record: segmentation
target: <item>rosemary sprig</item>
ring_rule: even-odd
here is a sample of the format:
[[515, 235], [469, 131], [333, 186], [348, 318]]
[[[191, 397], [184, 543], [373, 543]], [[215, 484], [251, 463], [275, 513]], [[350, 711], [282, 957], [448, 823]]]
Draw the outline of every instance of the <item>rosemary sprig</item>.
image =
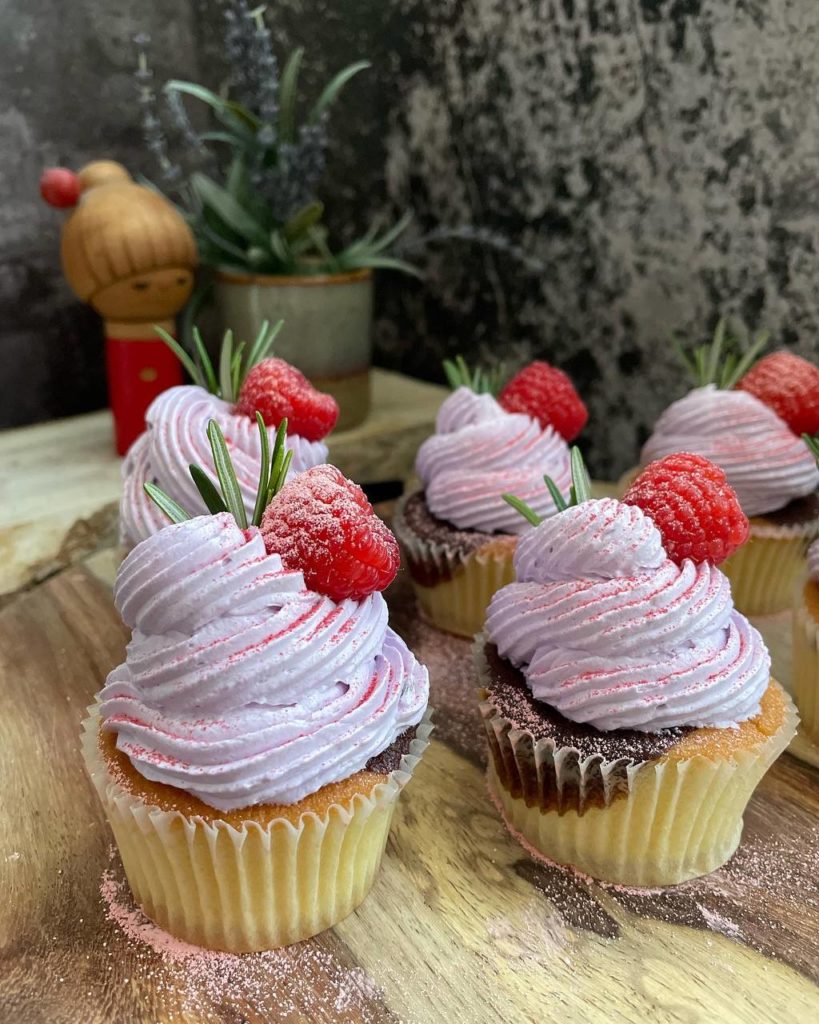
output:
[[485, 394], [496, 395], [500, 390], [505, 376], [505, 372], [503, 364], [488, 368], [478, 366], [471, 370], [462, 355], [458, 354], [454, 360], [447, 359], [443, 360], [443, 368], [450, 386], [454, 390], [460, 387], [466, 387], [478, 394]]
[[691, 351], [687, 351], [676, 337], [672, 336], [671, 340], [683, 365], [698, 387], [714, 384], [721, 390], [731, 390], [749, 369], [770, 338], [767, 332], [760, 332], [744, 349], [738, 336], [732, 329], [727, 317], [721, 317], [716, 326], [712, 341]]
[[[210, 513], [230, 512], [240, 527], [245, 530], [248, 525], [247, 516], [235, 471], [224, 436], [216, 420], [210, 420], [207, 431], [218, 481], [218, 486], [199, 465], [193, 464], [189, 466], [190, 475]], [[255, 526], [260, 526], [265, 509], [286, 483], [293, 452], [286, 449], [287, 419], [278, 426], [271, 456], [267, 429], [261, 414], [257, 412], [256, 418], [260, 436], [261, 450], [260, 475], [251, 523]], [[143, 485], [146, 493], [172, 522], [179, 523], [192, 517], [163, 491], [151, 482]]]
[[244, 341], [235, 342], [233, 332], [229, 329], [224, 334], [220, 349], [217, 373], [198, 328], [194, 326], [192, 334], [195, 357], [163, 328], [155, 325], [154, 330], [177, 357], [195, 384], [228, 402], [236, 402], [248, 372], [269, 355], [275, 340], [283, 324], [282, 319], [271, 327], [268, 321], [263, 322], [254, 342], [249, 348]]
[[[591, 481], [579, 448], [571, 447], [570, 458], [572, 484], [568, 502], [563, 496], [553, 479], [549, 475], [544, 475], [544, 481], [558, 513], [591, 499]], [[500, 496], [534, 526], [538, 526], [544, 519], [521, 499], [508, 493], [504, 493]]]

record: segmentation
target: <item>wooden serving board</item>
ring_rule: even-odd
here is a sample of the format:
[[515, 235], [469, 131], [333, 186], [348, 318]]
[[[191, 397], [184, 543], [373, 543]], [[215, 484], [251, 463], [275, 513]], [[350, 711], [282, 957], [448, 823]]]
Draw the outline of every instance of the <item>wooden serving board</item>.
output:
[[288, 950], [246, 957], [199, 953], [170, 944], [131, 904], [108, 827], [81, 764], [77, 740], [84, 711], [107, 673], [122, 657], [127, 635], [113, 607], [110, 590], [117, 553], [105, 548], [10, 599], [0, 610], [0, 1008], [0, 1021], [9, 1024], [235, 1024], [348, 1022], [352, 1024], [516, 1024], [522, 1022], [581, 1024], [748, 1024], [819, 1021], [819, 772], [783, 755], [750, 802], [742, 846], [729, 864], [711, 876], [668, 890], [624, 892], [535, 861], [508, 835], [487, 796], [469, 643], [437, 632], [418, 620], [406, 580], [399, 580], [391, 591], [392, 622], [430, 668], [437, 734], [399, 805], [380, 876], [364, 905], [335, 929]]

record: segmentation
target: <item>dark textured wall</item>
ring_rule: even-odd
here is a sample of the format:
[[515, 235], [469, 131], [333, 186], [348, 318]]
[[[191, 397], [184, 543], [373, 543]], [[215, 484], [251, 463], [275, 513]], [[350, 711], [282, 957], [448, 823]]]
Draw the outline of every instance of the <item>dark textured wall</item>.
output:
[[[325, 195], [339, 231], [412, 206], [420, 230], [474, 223], [505, 234], [545, 268], [533, 273], [500, 252], [453, 243], [431, 247], [422, 258], [429, 275], [425, 286], [391, 275], [379, 281], [377, 332], [379, 362], [435, 378], [441, 356], [455, 351], [545, 355], [570, 371], [592, 407], [588, 433], [598, 473], [626, 467], [658, 411], [685, 388], [666, 340], [672, 330], [697, 339], [708, 334], [720, 310], [733, 313], [750, 328], [768, 326], [777, 340], [815, 356], [819, 307], [817, 276], [819, 92], [819, 4], [812, 0], [553, 0], [283, 0], [270, 6], [281, 49], [306, 44], [315, 82], [338, 65], [366, 55], [376, 67], [351, 84], [334, 121], [337, 140]], [[38, 203], [36, 184], [42, 164], [111, 155], [150, 173], [140, 142], [132, 97], [130, 37], [145, 27], [153, 36], [159, 77], [195, 75], [215, 86], [221, 74], [218, 3], [154, 0], [137, 5], [6, 0], [0, 16], [0, 86], [9, 103], [0, 117], [0, 301], [2, 305], [0, 423], [19, 422], [81, 410], [102, 400], [99, 330], [61, 284], [57, 264], [57, 215]]]

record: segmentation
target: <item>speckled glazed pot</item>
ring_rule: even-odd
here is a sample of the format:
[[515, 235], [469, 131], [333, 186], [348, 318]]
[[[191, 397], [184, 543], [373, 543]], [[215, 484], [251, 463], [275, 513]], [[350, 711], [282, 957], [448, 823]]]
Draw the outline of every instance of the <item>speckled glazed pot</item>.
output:
[[317, 387], [334, 395], [341, 407], [337, 429], [346, 429], [363, 421], [369, 412], [370, 402], [371, 331], [373, 294], [372, 271], [363, 269], [347, 273], [328, 275], [279, 276], [242, 274], [218, 270], [214, 276], [215, 297], [223, 329], [231, 328], [239, 339], [253, 339], [264, 319], [274, 323], [282, 318], [286, 323], [275, 343], [275, 354], [301, 369]]

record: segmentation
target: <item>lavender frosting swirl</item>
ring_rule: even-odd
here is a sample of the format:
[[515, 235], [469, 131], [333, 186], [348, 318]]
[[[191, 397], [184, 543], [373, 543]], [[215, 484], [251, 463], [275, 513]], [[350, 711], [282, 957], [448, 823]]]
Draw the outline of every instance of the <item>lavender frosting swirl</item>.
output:
[[694, 390], [664, 410], [641, 454], [641, 465], [675, 452], [686, 451], [705, 456], [723, 469], [747, 516], [761, 515], [778, 510], [793, 500], [811, 493], [819, 486], [819, 469], [814, 458], [804, 443], [775, 412], [750, 393], [733, 390], [719, 390], [710, 385]]
[[553, 479], [562, 493], [567, 494], [571, 482], [569, 451], [565, 441], [549, 426], [545, 431], [528, 415], [507, 412], [489, 395], [477, 395], [462, 386], [445, 400], [438, 413], [435, 434], [421, 445], [416, 462], [416, 472], [424, 485], [428, 507], [433, 514], [460, 529], [519, 534], [529, 527], [526, 521], [501, 498], [502, 493], [512, 493], [524, 500], [541, 516], [551, 516], [556, 510], [543, 479], [545, 473]]
[[770, 657], [758, 632], [734, 608], [728, 580], [715, 566], [684, 561], [680, 567], [667, 558], [658, 529], [639, 508], [604, 499], [583, 503], [545, 521], [520, 540], [515, 555], [516, 581], [495, 593], [487, 613], [486, 632], [501, 654], [522, 670], [535, 698], [549, 704], [570, 720], [587, 723], [600, 730], [629, 729], [651, 732], [682, 726], [730, 727], [757, 714], [770, 677]]
[[125, 662], [111, 672], [100, 695], [103, 727], [117, 733], [117, 745], [145, 778], [183, 789], [216, 809], [228, 810], [261, 803], [291, 804], [327, 785], [352, 775], [423, 717], [428, 698], [428, 674], [387, 623], [387, 608], [381, 593], [339, 603], [306, 589], [301, 573], [285, 570], [278, 555], [267, 555], [258, 529], [241, 530], [230, 515], [199, 517], [167, 528], [138, 545], [122, 563], [115, 588], [115, 603], [132, 633]]
[[[207, 435], [207, 423], [214, 418], [223, 431], [231, 454], [248, 516], [252, 514], [258, 485], [261, 445], [255, 420], [233, 413], [233, 406], [197, 386], [185, 385], [168, 389], [156, 398], [146, 413], [147, 429], [129, 449], [122, 466], [123, 492], [120, 503], [120, 530], [122, 544], [131, 547], [162, 529], [168, 521], [142, 489], [145, 482], [153, 481], [191, 514], [203, 514], [208, 511], [190, 476], [188, 467], [192, 463], [198, 464], [215, 478], [215, 470]], [[328, 449], [322, 442], [310, 442], [297, 435], [289, 435], [286, 444], [293, 453], [290, 473], [298, 473], [327, 461]], [[271, 449], [275, 438], [275, 430], [268, 427]]]

